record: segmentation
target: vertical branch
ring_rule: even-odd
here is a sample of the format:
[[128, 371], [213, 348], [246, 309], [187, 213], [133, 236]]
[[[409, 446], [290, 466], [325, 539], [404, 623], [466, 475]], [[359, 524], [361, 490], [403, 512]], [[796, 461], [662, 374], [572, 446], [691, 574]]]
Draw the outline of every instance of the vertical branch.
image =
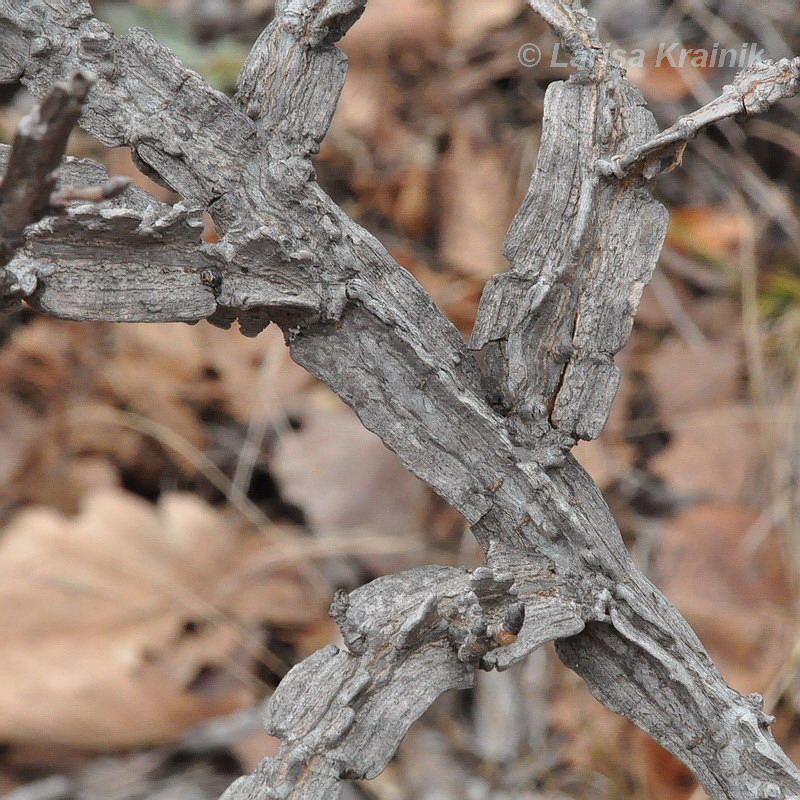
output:
[[48, 212], [51, 205], [50, 197], [55, 185], [54, 173], [64, 153], [69, 135], [75, 125], [92, 82], [85, 74], [78, 72], [65, 82], [54, 85], [45, 98], [32, 109], [20, 122], [14, 138], [5, 173], [0, 184], [0, 267], [6, 265], [13, 254], [23, 243], [25, 228]]

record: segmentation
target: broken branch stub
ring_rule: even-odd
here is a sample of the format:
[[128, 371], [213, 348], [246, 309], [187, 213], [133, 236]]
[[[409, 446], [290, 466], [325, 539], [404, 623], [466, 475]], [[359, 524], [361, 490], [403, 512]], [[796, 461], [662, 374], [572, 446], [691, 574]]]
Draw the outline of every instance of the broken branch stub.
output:
[[[50, 197], [55, 180], [53, 174], [59, 165], [65, 150], [68, 138], [81, 112], [82, 106], [92, 82], [83, 72], [77, 72], [67, 80], [54, 85], [43, 99], [28, 112], [20, 122], [9, 153], [0, 189], [0, 268], [4, 267], [23, 242], [26, 227], [44, 215], [50, 209]], [[3, 279], [4, 289], [8, 289], [9, 281]]]

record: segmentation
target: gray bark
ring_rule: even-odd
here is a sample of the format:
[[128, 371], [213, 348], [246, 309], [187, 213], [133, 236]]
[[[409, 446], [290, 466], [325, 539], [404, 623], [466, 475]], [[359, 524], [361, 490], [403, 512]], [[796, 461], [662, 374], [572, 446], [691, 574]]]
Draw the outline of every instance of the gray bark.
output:
[[[800, 798], [800, 773], [774, 742], [758, 695], [744, 697], [729, 688], [684, 620], [633, 564], [601, 494], [568, 451], [578, 438], [595, 438], [605, 423], [619, 378], [612, 359], [628, 337], [641, 291], [652, 273], [665, 233], [665, 211], [650, 195], [649, 182], [706, 123], [734, 114], [757, 110], [798, 91], [799, 59], [745, 72], [721, 98], [660, 135], [639, 94], [602, 55], [593, 22], [576, 3], [530, 0], [584, 66], [571, 79], [548, 88], [541, 152], [532, 183], [504, 246], [511, 268], [487, 285], [469, 348], [421, 288], [370, 235], [347, 218], [315, 183], [309, 159], [327, 130], [345, 75], [345, 58], [333, 45], [364, 10], [359, 0], [285, 0], [252, 50], [233, 100], [214, 91], [143, 30], [116, 39], [81, 0], [0, 1], [3, 80], [22, 78], [37, 96], [78, 70], [95, 74], [80, 124], [106, 144], [130, 146], [143, 169], [185, 198], [173, 209], [135, 189], [95, 206], [77, 205], [28, 227], [25, 244], [8, 266], [10, 292], [49, 314], [75, 319], [210, 321], [256, 334], [271, 321], [282, 327], [294, 359], [331, 386], [406, 464], [464, 515], [486, 553], [487, 567], [472, 573], [434, 566], [379, 580], [333, 603], [348, 648], [327, 647], [291, 670], [271, 700], [268, 727], [284, 741], [278, 755], [228, 789], [225, 798], [334, 798], [340, 778], [374, 776], [383, 768], [412, 721], [445, 689], [469, 686], [477, 668], [505, 668], [548, 639], [605, 705], [628, 717], [687, 764], [713, 798]], [[101, 178], [94, 164], [70, 162], [63, 166], [66, 182], [91, 184]], [[218, 246], [199, 243], [197, 212], [209, 210], [222, 237]], [[525, 622], [517, 637], [518, 602], [525, 606]]]

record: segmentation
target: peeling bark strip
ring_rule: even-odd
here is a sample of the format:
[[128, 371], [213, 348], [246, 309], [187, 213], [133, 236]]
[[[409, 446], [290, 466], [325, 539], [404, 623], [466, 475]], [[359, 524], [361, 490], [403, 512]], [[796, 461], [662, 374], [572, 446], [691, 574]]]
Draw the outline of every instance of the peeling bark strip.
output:
[[[129, 145], [144, 170], [186, 198], [173, 208], [132, 187], [96, 207], [78, 203], [27, 228], [24, 247], [8, 265], [13, 296], [23, 296], [46, 313], [78, 319], [239, 321], [245, 333], [256, 334], [271, 321], [282, 327], [294, 358], [331, 386], [409, 467], [464, 514], [487, 554], [487, 566], [474, 572], [430, 566], [374, 582], [333, 604], [348, 650], [327, 647], [293, 669], [271, 699], [268, 725], [283, 740], [279, 754], [226, 791], [225, 800], [336, 797], [339, 779], [380, 772], [409, 726], [440, 691], [470, 684], [475, 667], [503, 669], [549, 639], [605, 705], [627, 716], [690, 766], [713, 798], [800, 798], [800, 774], [773, 740], [758, 696], [743, 697], [726, 685], [686, 622], [634, 566], [599, 491], [568, 452], [578, 438], [594, 438], [604, 425], [618, 380], [612, 358], [627, 339], [642, 287], [650, 277], [664, 236], [665, 214], [649, 193], [648, 182], [705, 123], [756, 110], [798, 91], [798, 59], [746, 70], [719, 99], [660, 134], [635, 89], [603, 57], [594, 22], [574, 0], [529, 0], [580, 62], [592, 65], [547, 90], [542, 148], [528, 194], [505, 242], [511, 270], [488, 283], [470, 347], [480, 351], [482, 367], [421, 286], [317, 187], [309, 159], [327, 130], [344, 80], [346, 62], [334, 45], [363, 11], [363, 0], [282, 0], [242, 71], [235, 100], [215, 92], [142, 29], [118, 39], [76, 0], [0, 0], [1, 79], [22, 79], [39, 96], [80, 69], [96, 75], [80, 124], [107, 144]], [[97, 164], [66, 160], [60, 181], [80, 187], [105, 179]], [[199, 241], [199, 209], [209, 209], [223, 238], [215, 247]]]

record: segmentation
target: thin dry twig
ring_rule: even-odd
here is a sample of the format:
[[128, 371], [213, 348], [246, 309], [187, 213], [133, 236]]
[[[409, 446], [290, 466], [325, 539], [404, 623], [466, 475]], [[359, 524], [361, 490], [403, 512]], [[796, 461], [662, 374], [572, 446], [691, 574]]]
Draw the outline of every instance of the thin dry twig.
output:
[[782, 59], [778, 62], [764, 61], [740, 72], [733, 83], [725, 87], [722, 94], [711, 102], [697, 110], [680, 118], [674, 125], [627, 153], [598, 161], [598, 169], [603, 176], [623, 178], [635, 170], [641, 169], [654, 176], [661, 168], [660, 162], [666, 157], [672, 158], [671, 168], [679, 163], [683, 148], [703, 128], [729, 118], [762, 113], [775, 103], [797, 94], [800, 89], [800, 57], [790, 59]]
[[114, 198], [118, 196], [131, 185], [131, 180], [124, 176], [113, 176], [104, 182], [93, 186], [67, 186], [55, 191], [50, 195], [49, 202], [50, 207], [57, 210], [66, 208], [69, 203], [77, 201], [91, 202], [95, 203]]

